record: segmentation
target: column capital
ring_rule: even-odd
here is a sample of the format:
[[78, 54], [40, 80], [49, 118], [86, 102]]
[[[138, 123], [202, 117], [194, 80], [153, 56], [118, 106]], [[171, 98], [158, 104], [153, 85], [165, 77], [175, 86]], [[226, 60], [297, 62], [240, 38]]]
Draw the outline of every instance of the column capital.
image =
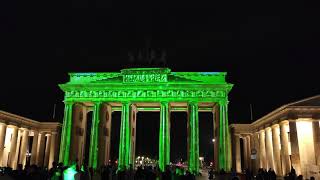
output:
[[228, 105], [229, 103], [229, 101], [227, 100], [219, 100], [218, 103], [220, 106], [223, 105]]
[[98, 105], [102, 105], [104, 103], [100, 101], [93, 101], [91, 102], [95, 105], [93, 106]]
[[289, 124], [289, 121], [287, 120], [283, 120], [279, 122], [280, 125], [284, 125]]
[[271, 130], [271, 127], [267, 127], [266, 126], [265, 131], [267, 131]]
[[189, 103], [187, 104], [197, 104], [197, 106], [199, 102], [197, 101], [192, 100], [187, 102]]
[[265, 131], [265, 129], [261, 129], [260, 128], [259, 133], [264, 133]]
[[274, 124], [270, 127], [273, 129], [279, 127], [279, 124]]
[[169, 105], [169, 101], [160, 101], [160, 104], [163, 105]]
[[63, 101], [65, 105], [71, 105], [75, 103], [76, 103], [76, 102], [69, 100], [65, 100]]
[[0, 122], [0, 126], [6, 126], [8, 125], [4, 122]]

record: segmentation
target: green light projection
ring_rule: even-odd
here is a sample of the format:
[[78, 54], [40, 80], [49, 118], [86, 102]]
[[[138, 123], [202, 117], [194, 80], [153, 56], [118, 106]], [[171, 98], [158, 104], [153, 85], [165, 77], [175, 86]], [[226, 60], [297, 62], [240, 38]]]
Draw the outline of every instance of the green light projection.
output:
[[195, 174], [199, 172], [199, 129], [198, 110], [198, 106], [197, 102], [189, 102], [188, 107], [188, 114], [189, 120], [188, 118], [189, 128], [190, 129], [189, 132], [190, 135], [189, 140], [189, 158], [188, 165], [189, 171]]
[[[199, 172], [199, 133], [198, 110], [203, 110], [212, 109], [212, 107], [200, 106], [201, 103], [218, 103], [219, 119], [218, 149], [219, 159], [219, 167], [229, 171], [231, 167], [230, 137], [228, 126], [228, 112], [227, 110], [228, 94], [233, 85], [226, 82], [225, 78], [226, 72], [172, 72], [167, 68], [133, 68], [129, 69], [124, 69], [120, 72], [98, 73], [69, 73], [70, 77], [70, 81], [64, 84], [59, 85], [61, 89], [65, 92], [65, 109], [61, 140], [59, 160], [68, 166], [70, 154], [71, 134], [72, 123], [73, 119], [72, 114], [72, 108], [75, 103], [83, 103], [92, 104], [94, 108], [93, 122], [90, 140], [89, 165], [96, 169], [99, 160], [98, 155], [99, 150], [98, 137], [99, 123], [102, 122], [100, 114], [103, 103], [110, 103], [115, 102], [122, 104], [111, 109], [122, 110], [121, 119], [119, 153], [118, 161], [120, 170], [128, 168], [134, 155], [131, 154], [133, 146], [131, 143], [131, 125], [130, 121], [132, 105], [136, 103], [160, 103], [160, 107], [137, 107], [138, 110], [155, 110], [160, 111], [159, 154], [159, 167], [163, 171], [166, 165], [170, 163], [170, 110], [187, 110], [189, 114], [188, 118], [189, 128], [189, 170], [195, 173]], [[187, 107], [169, 107], [172, 102], [188, 103]]]
[[100, 112], [101, 102], [97, 102], [99, 103], [95, 103], [94, 108], [93, 121], [91, 131], [90, 147], [89, 152], [89, 166], [94, 168], [95, 169], [97, 168], [98, 154], [98, 144], [99, 136], [98, 138], [99, 132]]
[[160, 120], [159, 139], [159, 167], [161, 171], [165, 171], [165, 167], [170, 164], [170, 119], [169, 106], [168, 102], [161, 102], [160, 113]]

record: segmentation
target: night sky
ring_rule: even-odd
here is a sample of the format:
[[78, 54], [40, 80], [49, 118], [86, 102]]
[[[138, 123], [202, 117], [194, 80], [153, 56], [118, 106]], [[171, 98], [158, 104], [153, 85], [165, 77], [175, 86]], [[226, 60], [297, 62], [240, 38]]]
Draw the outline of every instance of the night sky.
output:
[[[146, 47], [146, 42], [150, 42], [150, 47], [157, 51], [165, 50], [167, 54], [166, 66], [175, 71], [223, 71], [228, 72], [227, 81], [234, 84], [234, 89], [230, 92], [229, 119], [230, 123], [251, 123], [249, 104], [253, 105], [253, 116], [254, 120], [284, 104], [311, 96], [319, 94], [320, 84], [319, 72], [320, 68], [320, 29], [319, 25], [320, 13], [319, 6], [305, 2], [245, 2], [241, 1], [233, 2], [213, 2], [163, 1], [155, 3], [140, 1], [69, 0], [45, 1], [3, 1], [0, 5], [0, 54], [1, 68], [0, 109], [41, 121], [52, 121], [53, 105], [58, 104], [55, 119], [61, 121], [63, 114], [63, 94], [56, 84], [68, 82], [68, 72], [117, 71], [121, 69], [144, 65], [140, 64], [133, 65], [128, 59], [128, 52], [135, 52]], [[147, 123], [153, 122], [142, 120]]]

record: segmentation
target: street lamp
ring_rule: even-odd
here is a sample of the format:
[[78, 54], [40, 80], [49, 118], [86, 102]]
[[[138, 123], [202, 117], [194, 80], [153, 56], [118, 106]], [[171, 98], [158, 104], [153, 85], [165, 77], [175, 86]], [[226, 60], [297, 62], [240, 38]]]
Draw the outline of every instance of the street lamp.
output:
[[212, 140], [213, 144], [215, 141], [214, 137]]

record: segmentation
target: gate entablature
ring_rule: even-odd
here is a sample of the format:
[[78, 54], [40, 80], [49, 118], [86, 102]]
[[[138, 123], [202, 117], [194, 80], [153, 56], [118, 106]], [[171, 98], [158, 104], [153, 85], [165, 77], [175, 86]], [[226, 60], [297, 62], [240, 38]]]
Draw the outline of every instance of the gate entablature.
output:
[[65, 84], [61, 84], [60, 87], [65, 93], [65, 100], [76, 101], [121, 101], [125, 100], [140, 101], [181, 101], [179, 102], [190, 101], [215, 102], [227, 100], [227, 96], [233, 85], [228, 83], [225, 80], [226, 73], [222, 72], [172, 72], [167, 68], [134, 68], [132, 69], [125, 69], [120, 72], [122, 73], [70, 73], [70, 81]]

